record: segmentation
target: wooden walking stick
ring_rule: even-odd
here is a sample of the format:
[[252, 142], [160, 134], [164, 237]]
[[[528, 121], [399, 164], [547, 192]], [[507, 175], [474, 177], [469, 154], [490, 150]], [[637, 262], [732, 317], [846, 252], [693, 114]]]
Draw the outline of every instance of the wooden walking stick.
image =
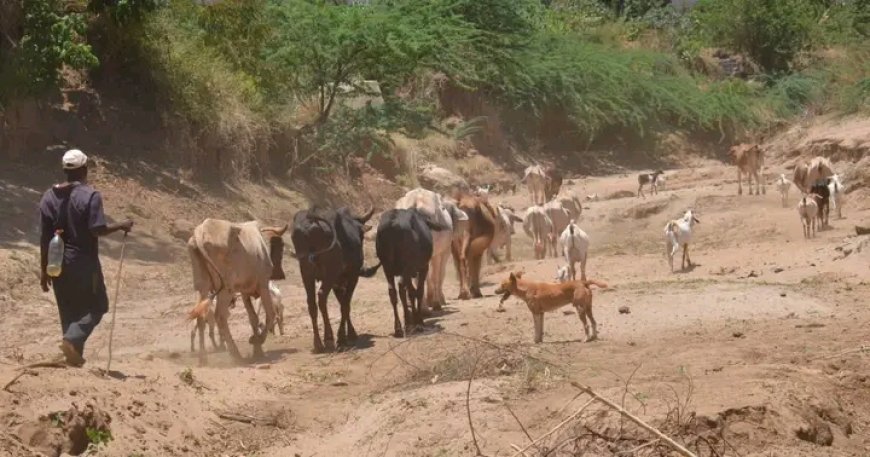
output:
[[106, 375], [110, 374], [110, 368], [112, 360], [113, 350], [113, 337], [115, 325], [116, 315], [118, 304], [120, 287], [122, 276], [122, 272], [125, 256], [128, 232], [125, 232], [123, 237], [119, 263], [116, 279], [116, 285], [113, 303], [112, 316], [110, 327], [109, 341], [108, 344], [108, 358], [106, 370]]

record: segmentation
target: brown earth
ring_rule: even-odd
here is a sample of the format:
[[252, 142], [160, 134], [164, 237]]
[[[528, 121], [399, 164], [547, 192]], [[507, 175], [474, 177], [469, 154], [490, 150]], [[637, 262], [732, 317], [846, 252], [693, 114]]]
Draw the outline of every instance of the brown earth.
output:
[[[668, 189], [645, 200], [626, 196], [588, 203], [579, 225], [591, 236], [589, 276], [610, 283], [610, 289], [595, 292], [594, 307], [601, 341], [583, 344], [579, 319], [560, 310], [546, 317], [545, 344], [532, 345], [532, 319], [522, 302], [511, 298], [499, 314], [493, 287], [511, 270], [524, 270], [530, 278], [551, 279], [560, 260], [533, 260], [529, 241], [522, 233], [514, 237], [514, 262], [484, 267], [482, 300], [452, 301], [443, 313], [427, 320], [426, 331], [407, 339], [393, 339], [390, 309], [383, 277], [361, 281], [351, 310], [360, 339], [351, 352], [312, 355], [311, 329], [296, 263], [286, 259], [284, 293], [286, 336], [270, 336], [266, 344], [267, 360], [238, 367], [223, 353], [209, 353], [209, 366], [200, 368], [189, 350], [191, 326], [183, 317], [193, 302], [184, 239], [191, 226], [206, 216], [285, 222], [306, 200], [279, 182], [212, 190], [140, 164], [102, 163], [93, 180], [105, 194], [109, 215], [136, 218], [138, 226], [130, 237], [117, 316], [111, 377], [98, 372], [106, 365], [110, 315], [87, 343], [85, 369], [34, 368], [0, 394], [0, 456], [27, 456], [62, 440], [56, 412], [89, 411], [111, 430], [112, 440], [96, 448], [94, 456], [333, 456], [337, 455], [436, 456], [475, 455], [469, 420], [485, 455], [514, 455], [512, 444], [525, 448], [531, 437], [540, 437], [588, 400], [570, 382], [585, 384], [706, 456], [865, 456], [870, 454], [870, 369], [867, 364], [870, 281], [870, 251], [865, 238], [854, 237], [854, 225], [870, 225], [870, 205], [865, 188], [849, 193], [843, 220], [831, 219], [832, 227], [805, 241], [793, 203], [784, 209], [772, 185], [765, 196], [737, 196], [734, 169], [704, 157], [688, 168], [668, 172]], [[55, 357], [59, 335], [56, 309], [51, 295], [39, 293], [35, 272], [33, 205], [53, 176], [38, 170], [15, 168], [2, 171], [0, 310], [0, 385], [14, 378], [20, 365]], [[582, 416], [526, 455], [668, 455], [664, 447], [646, 444], [652, 437], [625, 426], [595, 403]], [[671, 275], [664, 257], [663, 226], [691, 206], [700, 220], [691, 253], [697, 267]], [[574, 179], [568, 187], [581, 196], [636, 190], [634, 173]], [[382, 209], [402, 191], [388, 181], [364, 173], [364, 187], [372, 197], [354, 197], [359, 210], [374, 200]], [[119, 238], [102, 242], [104, 267], [110, 292], [117, 281]], [[233, 336], [247, 354], [248, 322], [238, 308], [232, 315]], [[351, 195], [351, 182], [328, 182], [305, 194]], [[840, 157], [836, 167], [850, 177], [868, 173], [849, 167], [861, 157]], [[523, 209], [529, 197], [523, 192], [493, 198]], [[791, 157], [771, 158], [767, 175], [784, 173]], [[449, 298], [459, 294], [452, 272], [445, 288]], [[373, 245], [366, 243], [367, 259], [373, 262]], [[331, 300], [334, 321], [339, 310]]]

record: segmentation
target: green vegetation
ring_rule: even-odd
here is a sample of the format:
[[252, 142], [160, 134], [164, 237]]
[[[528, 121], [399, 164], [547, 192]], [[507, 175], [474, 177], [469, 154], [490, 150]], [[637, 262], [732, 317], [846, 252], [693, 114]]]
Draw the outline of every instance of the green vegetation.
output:
[[[0, 103], [15, 96], [38, 94], [62, 84], [65, 69], [88, 71], [108, 61], [140, 86], [152, 88], [159, 107], [188, 133], [201, 152], [191, 154], [189, 164], [216, 167], [219, 171], [243, 177], [267, 170], [276, 173], [305, 166], [321, 169], [341, 168], [346, 157], [391, 153], [390, 133], [422, 137], [441, 115], [444, 90], [465, 95], [467, 106], [452, 107], [469, 120], [452, 136], [465, 139], [482, 131], [485, 120], [473, 107], [482, 102], [496, 107], [507, 134], [515, 144], [545, 144], [555, 138], [581, 148], [603, 137], [655, 138], [656, 133], [676, 129], [727, 135], [780, 123], [809, 110], [847, 113], [870, 112], [870, 0], [701, 0], [694, 8], [682, 11], [658, 0], [374, 0], [362, 6], [322, 0], [232, 0], [206, 6], [187, 0], [89, 0], [86, 10], [74, 11], [58, 0], [20, 0], [18, 10], [0, 11], [20, 24], [0, 22]], [[722, 69], [722, 56], [738, 56], [742, 66], [734, 77]], [[379, 92], [363, 81], [378, 81]]]

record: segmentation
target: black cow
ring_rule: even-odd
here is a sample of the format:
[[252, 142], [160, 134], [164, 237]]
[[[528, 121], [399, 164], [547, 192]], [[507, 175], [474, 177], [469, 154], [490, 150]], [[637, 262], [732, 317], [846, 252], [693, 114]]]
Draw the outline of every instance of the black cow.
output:
[[830, 190], [827, 184], [827, 180], [820, 180], [811, 187], [810, 193], [815, 199], [818, 206], [818, 227], [827, 227], [828, 225], [830, 209]]
[[[348, 208], [333, 210], [315, 207], [297, 212], [293, 222], [292, 240], [296, 251], [293, 255], [298, 259], [304, 286], [306, 290], [308, 307], [313, 329], [313, 343], [315, 352], [334, 349], [334, 338], [328, 315], [327, 302], [328, 296], [331, 290], [340, 304], [341, 318], [338, 334], [338, 347], [343, 348], [356, 339], [357, 335], [350, 318], [350, 304], [360, 276], [373, 277], [380, 265], [369, 268], [364, 268], [363, 234], [372, 227], [364, 225], [372, 216], [374, 209], [363, 216], [354, 216]], [[321, 343], [317, 320], [318, 307], [323, 320], [324, 338]], [[322, 282], [315, 298], [316, 281]]]
[[[423, 299], [425, 283], [433, 250], [432, 230], [444, 230], [448, 228], [434, 223], [414, 209], [391, 209], [382, 214], [378, 228], [376, 239], [376, 251], [388, 283], [390, 301], [394, 311], [394, 328], [396, 337], [401, 337], [418, 325], [422, 325], [421, 303]], [[400, 277], [399, 292], [404, 312], [405, 331], [403, 331], [397, 308], [397, 293], [394, 280], [396, 276]], [[412, 282], [416, 277], [416, 286]]]

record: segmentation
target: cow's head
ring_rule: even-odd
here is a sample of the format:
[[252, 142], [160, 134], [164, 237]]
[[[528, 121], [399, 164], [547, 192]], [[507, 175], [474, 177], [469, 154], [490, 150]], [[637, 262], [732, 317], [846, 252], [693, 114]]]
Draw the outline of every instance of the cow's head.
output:
[[273, 267], [272, 273], [270, 279], [273, 280], [283, 280], [286, 276], [283, 270], [282, 263], [283, 259], [284, 243], [283, 236], [289, 226], [285, 225], [281, 227], [265, 227], [261, 229], [261, 233], [269, 248], [269, 254]]

